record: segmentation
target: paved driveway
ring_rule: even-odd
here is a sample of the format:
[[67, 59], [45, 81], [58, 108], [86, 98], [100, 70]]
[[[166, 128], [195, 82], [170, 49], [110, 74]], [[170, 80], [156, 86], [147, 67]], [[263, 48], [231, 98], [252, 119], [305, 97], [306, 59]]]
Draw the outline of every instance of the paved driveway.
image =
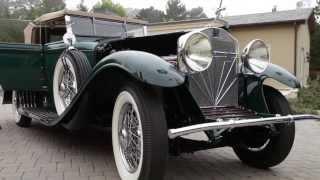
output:
[[[119, 179], [115, 166], [112, 153], [110, 132], [99, 130], [88, 130], [75, 133], [71, 133], [61, 128], [47, 128], [35, 122], [31, 128], [25, 129], [18, 128], [15, 124], [11, 115], [11, 111], [10, 106], [2, 106], [0, 109], [0, 125], [3, 127], [0, 131], [0, 179], [28, 179], [33, 180], [40, 179], [89, 180], [115, 180]], [[170, 157], [169, 164], [166, 177], [167, 180], [212, 180], [227, 179], [231, 180], [248, 179], [258, 179], [262, 180], [273, 179], [284, 179], [288, 180], [295, 179], [308, 179], [313, 180], [320, 179], [320, 123], [314, 122], [307, 122], [297, 124], [297, 136], [294, 148], [292, 152], [286, 161], [280, 165], [270, 170], [259, 170], [242, 165], [233, 153], [231, 149], [225, 148], [199, 152], [192, 154], [186, 154], [180, 157]]]

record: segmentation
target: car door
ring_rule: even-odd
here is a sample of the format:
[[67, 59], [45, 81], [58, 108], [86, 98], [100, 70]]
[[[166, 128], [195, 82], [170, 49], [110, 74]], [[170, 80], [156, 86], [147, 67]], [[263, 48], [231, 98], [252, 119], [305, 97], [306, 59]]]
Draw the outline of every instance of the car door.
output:
[[43, 66], [44, 60], [43, 53], [43, 49], [42, 45], [20, 44], [4, 43], [0, 43], [0, 83], [4, 89], [11, 90], [40, 90], [46, 87], [46, 79], [44, 73]]

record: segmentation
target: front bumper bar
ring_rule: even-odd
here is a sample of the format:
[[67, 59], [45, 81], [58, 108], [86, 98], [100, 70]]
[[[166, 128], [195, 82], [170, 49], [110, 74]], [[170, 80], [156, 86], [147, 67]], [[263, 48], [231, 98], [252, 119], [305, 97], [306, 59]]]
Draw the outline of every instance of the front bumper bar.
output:
[[222, 129], [235, 128], [243, 127], [258, 126], [274, 124], [287, 123], [291, 123], [295, 121], [308, 120], [320, 120], [320, 116], [310, 115], [292, 115], [282, 116], [278, 115], [274, 117], [265, 118], [251, 119], [238, 120], [234, 120], [232, 119], [227, 121], [217, 122], [206, 123], [188, 126], [183, 127], [175, 129], [169, 129], [168, 131], [168, 135], [170, 139], [174, 139], [174, 138], [186, 135], [203, 131], [218, 129]]

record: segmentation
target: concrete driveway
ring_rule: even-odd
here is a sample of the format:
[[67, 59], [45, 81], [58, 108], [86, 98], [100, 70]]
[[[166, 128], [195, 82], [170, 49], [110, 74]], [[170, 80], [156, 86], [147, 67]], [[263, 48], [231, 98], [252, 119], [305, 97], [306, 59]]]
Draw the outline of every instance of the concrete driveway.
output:
[[[34, 122], [31, 128], [25, 129], [18, 128], [15, 123], [11, 114], [11, 106], [0, 106], [0, 124], [3, 128], [0, 131], [0, 179], [7, 180], [11, 179], [50, 180], [56, 179], [61, 180], [115, 180], [119, 179], [113, 159], [110, 132], [90, 129], [75, 133], [71, 133], [61, 128], [47, 128], [36, 122]], [[269, 170], [260, 170], [248, 167], [239, 161], [230, 148], [225, 148], [198, 152], [194, 154], [186, 154], [180, 157], [171, 157], [168, 164], [168, 168], [166, 176], [166, 180], [222, 180], [257, 179], [261, 180], [274, 179], [283, 179], [288, 180], [299, 179], [309, 179], [311, 180], [320, 179], [320, 122], [305, 122], [297, 124], [297, 135], [295, 144], [293, 150], [286, 161], [280, 165]]]

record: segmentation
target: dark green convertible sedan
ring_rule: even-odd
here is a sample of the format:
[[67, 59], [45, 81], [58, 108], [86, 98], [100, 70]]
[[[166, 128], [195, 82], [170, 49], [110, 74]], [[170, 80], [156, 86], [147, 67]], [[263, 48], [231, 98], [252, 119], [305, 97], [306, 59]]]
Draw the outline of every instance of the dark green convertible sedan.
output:
[[[252, 40], [240, 54], [238, 41], [229, 33], [228, 25], [220, 20], [213, 25], [198, 30], [148, 36], [145, 22], [137, 20], [104, 15], [64, 10], [44, 15], [32, 22], [25, 30], [25, 44], [16, 44], [0, 43], [0, 85], [3, 90], [3, 104], [13, 104], [16, 124], [21, 127], [29, 127], [32, 120], [37, 120], [47, 126], [61, 125], [70, 130], [80, 129], [92, 125], [111, 127], [114, 156], [119, 175], [123, 180], [150, 180], [163, 179], [168, 155], [176, 155], [208, 149], [231, 146], [239, 158], [246, 164], [259, 168], [268, 168], [279, 164], [287, 157], [293, 145], [295, 134], [295, 120], [319, 120], [319, 117], [312, 115], [292, 115], [287, 99], [277, 89], [263, 84], [266, 79], [271, 78], [293, 88], [299, 88], [300, 84], [294, 76], [281, 67], [270, 63], [270, 56], [268, 48], [262, 40]], [[195, 133], [201, 133], [206, 139], [199, 139], [189, 136]]]

